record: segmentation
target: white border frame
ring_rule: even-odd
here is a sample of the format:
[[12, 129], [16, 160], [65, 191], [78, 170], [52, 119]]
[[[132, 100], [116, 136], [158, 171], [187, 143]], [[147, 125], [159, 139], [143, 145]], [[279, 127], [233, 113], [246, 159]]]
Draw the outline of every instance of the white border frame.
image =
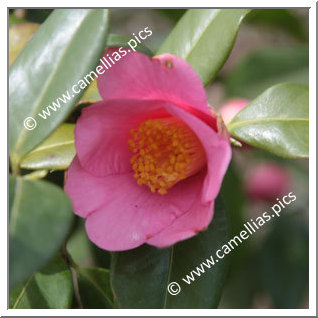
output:
[[[262, 1], [252, 1], [235, 1], [216, 0], [212, 2], [199, 0], [192, 2], [188, 0], [177, 1], [165, 0], [156, 3], [137, 0], [133, 2], [135, 7], [146, 7], [151, 5], [155, 7], [180, 8], [197, 6], [207, 8], [211, 6], [223, 8], [229, 7], [276, 8], [287, 7], [291, 8], [310, 7], [309, 14], [309, 35], [310, 69], [309, 73], [310, 93], [310, 156], [309, 165], [310, 169], [309, 180], [309, 264], [309, 309], [192, 309], [126, 309], [96, 309], [92, 310], [84, 309], [55, 309], [23, 310], [7, 309], [7, 285], [3, 282], [7, 282], [7, 262], [2, 258], [1, 267], [0, 312], [1, 316], [120, 316], [124, 315], [135, 316], [206, 316], [210, 315], [223, 316], [316, 316], [316, 190], [316, 5], [315, 1], [272, 0]], [[43, 2], [38, 0], [31, 0], [27, 3], [20, 0], [6, 1], [1, 7], [1, 43], [7, 43], [7, 7], [75, 7], [73, 1], [59, 0]], [[2, 255], [7, 255], [7, 217], [6, 213], [8, 206], [3, 210], [0, 234], [1, 238], [0, 243]], [[3, 79], [7, 69], [7, 50], [1, 49], [1, 55], [2, 75], [1, 96], [8, 98], [7, 87]], [[102, 7], [112, 3], [98, 0], [90, 0], [89, 3], [82, 1], [82, 7]], [[7, 184], [7, 174], [2, 176], [1, 197], [1, 202], [7, 202], [6, 192]], [[6, 125], [2, 124], [0, 128], [2, 150], [8, 146], [4, 143], [8, 140]], [[131, 3], [127, 1], [115, 1], [110, 7], [132, 8]], [[7, 109], [3, 104], [0, 109], [3, 120], [7, 117]], [[9, 161], [2, 155], [1, 160], [1, 166], [7, 166]]]

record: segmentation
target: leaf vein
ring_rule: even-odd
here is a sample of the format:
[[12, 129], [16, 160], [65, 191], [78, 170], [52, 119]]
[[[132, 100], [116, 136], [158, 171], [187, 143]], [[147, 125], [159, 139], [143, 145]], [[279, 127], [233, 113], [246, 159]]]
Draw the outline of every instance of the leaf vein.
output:
[[253, 123], [270, 122], [309, 122], [309, 119], [307, 118], [263, 118], [259, 119], [255, 119], [245, 120], [237, 122], [234, 122], [232, 125], [231, 122], [228, 126], [228, 130], [232, 130], [234, 127], [238, 127], [246, 125], [250, 123], [253, 124]]

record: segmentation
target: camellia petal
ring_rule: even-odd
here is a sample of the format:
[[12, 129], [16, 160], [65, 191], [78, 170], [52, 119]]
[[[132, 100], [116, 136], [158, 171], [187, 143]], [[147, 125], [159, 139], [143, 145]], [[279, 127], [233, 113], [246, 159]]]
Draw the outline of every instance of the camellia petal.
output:
[[[115, 251], [130, 249], [138, 246], [153, 238], [164, 229], [168, 228], [172, 224], [184, 214], [191, 210], [193, 206], [198, 204], [197, 199], [201, 190], [204, 176], [203, 174], [198, 174], [179, 183], [175, 186], [165, 195], [154, 194], [145, 186], [138, 186], [134, 179], [130, 176], [126, 174], [124, 175], [106, 177], [107, 183], [104, 189], [106, 197], [104, 207], [89, 215], [86, 222], [86, 229], [89, 237], [95, 244], [104, 249]], [[196, 224], [189, 222], [185, 225], [189, 230], [186, 234], [189, 238], [198, 229]], [[180, 239], [186, 238], [183, 233], [177, 234], [174, 235]], [[207, 224], [209, 221], [209, 217], [203, 215]], [[169, 244], [162, 244], [159, 239], [157, 245], [160, 246]], [[176, 241], [170, 240], [170, 245]]]
[[185, 213], [174, 221], [170, 226], [164, 229], [146, 243], [162, 248], [170, 246], [179, 241], [192, 237], [196, 235], [201, 231], [205, 230], [211, 221], [214, 213], [214, 201], [208, 202], [210, 203], [203, 205], [198, 199], [195, 203], [187, 213]]
[[129, 130], [150, 116], [160, 116], [164, 110], [164, 104], [160, 101], [115, 100], [117, 101], [105, 101], [99, 102], [88, 108], [83, 109], [82, 114], [77, 123], [75, 130], [75, 144], [79, 160], [84, 168], [89, 172], [97, 176], [105, 176], [111, 174], [125, 173], [132, 170], [129, 160], [131, 155], [127, 147], [127, 141], [130, 137]]
[[202, 121], [191, 114], [184, 111], [184, 110], [171, 107], [172, 106], [166, 106], [167, 110], [173, 115], [183, 120], [196, 134], [200, 140], [205, 150], [207, 159], [208, 171], [205, 179], [202, 197], [203, 202], [208, 202], [215, 199], [220, 189], [224, 175], [228, 167], [231, 157], [231, 148], [227, 137], [217, 133]]
[[[99, 91], [104, 100], [124, 99], [147, 100], [161, 100], [168, 101], [177, 105], [190, 105], [200, 111], [210, 115], [210, 111], [207, 105], [207, 100], [203, 85], [198, 76], [189, 64], [180, 58], [170, 54], [166, 54], [152, 58], [138, 52], [130, 52], [98, 78], [97, 82]], [[107, 54], [109, 55], [117, 49], [110, 49], [105, 52], [104, 57], [107, 58]]]
[[[85, 218], [90, 214], [102, 207], [109, 200], [109, 196], [107, 196], [107, 190], [109, 193], [109, 179], [102, 177], [97, 177], [84, 170], [79, 161], [77, 155], [73, 160], [68, 170], [65, 187], [65, 190], [71, 198], [74, 212], [78, 215]], [[118, 178], [112, 178], [112, 187], [116, 188], [120, 186], [121, 182]]]

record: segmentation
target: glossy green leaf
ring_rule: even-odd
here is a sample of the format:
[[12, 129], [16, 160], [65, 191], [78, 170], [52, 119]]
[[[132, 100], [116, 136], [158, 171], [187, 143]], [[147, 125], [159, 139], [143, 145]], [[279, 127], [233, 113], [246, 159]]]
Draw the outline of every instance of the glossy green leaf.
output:
[[270, 88], [254, 100], [245, 108], [237, 114], [228, 126], [230, 133], [237, 138], [251, 145], [268, 151], [280, 156], [288, 158], [301, 158], [308, 157], [309, 153], [309, 95], [308, 86], [299, 84], [288, 83], [279, 84]]
[[279, 47], [264, 49], [254, 52], [245, 57], [229, 74], [226, 78], [225, 83], [227, 97], [234, 97], [255, 98], [269, 87], [282, 82], [291, 82], [304, 84], [308, 84], [309, 74], [309, 54], [308, 45], [300, 45], [302, 46], [288, 47]]
[[96, 80], [89, 84], [89, 85], [82, 97], [79, 104], [90, 103], [94, 103], [98, 101], [102, 100], [102, 98], [99, 93], [97, 85], [97, 81]]
[[69, 200], [63, 190], [52, 184], [45, 181], [29, 180], [19, 177], [15, 178], [10, 175], [10, 209], [9, 232], [9, 279], [10, 287], [13, 287], [23, 281], [34, 272], [39, 269], [58, 251], [68, 234], [73, 217]]
[[37, 147], [25, 156], [22, 160], [20, 166], [25, 169], [30, 169], [34, 170], [41, 169], [47, 169], [62, 170], [67, 169], [75, 155], [74, 136], [74, 132], [75, 124], [62, 124], [43, 142]]
[[[9, 83], [9, 149], [10, 157], [13, 168], [17, 166], [22, 156], [30, 151], [50, 134], [65, 118], [72, 109], [73, 105], [78, 101], [83, 91], [73, 97], [72, 92], [72, 86], [89, 73], [94, 70], [103, 51], [106, 40], [108, 25], [108, 11], [100, 9], [56, 9], [41, 26], [10, 68]], [[24, 126], [25, 117], [33, 117], [38, 125], [32, 130], [27, 130]], [[69, 98], [64, 99], [65, 103], [60, 100], [60, 108], [56, 106], [56, 111], [47, 107], [57, 100], [64, 92], [66, 96], [69, 91]], [[46, 120], [39, 116], [39, 113], [43, 115], [43, 110], [50, 111], [50, 115]]]
[[241, 22], [250, 10], [248, 9], [189, 9], [182, 17], [174, 29], [159, 49], [157, 54], [170, 53], [180, 57], [188, 61], [201, 78], [204, 84], [208, 84], [216, 75], [227, 59], [233, 47]]
[[25, 283], [18, 286], [10, 293], [9, 302], [9, 308], [14, 309], [66, 309], [71, 308], [73, 292], [73, 285], [71, 272], [63, 261], [58, 256], [51, 261], [42, 269], [31, 276]]
[[23, 176], [24, 179], [33, 180], [44, 178], [47, 176], [49, 171], [47, 170], [37, 170], [35, 171], [34, 171], [28, 174], [24, 175]]
[[[204, 261], [212, 255], [214, 257], [216, 252], [228, 239], [229, 234], [228, 221], [221, 199], [217, 199], [216, 204], [214, 217], [208, 229], [200, 233], [193, 238], [179, 243], [170, 248], [164, 249], [159, 249], [145, 245], [139, 248], [130, 251], [113, 253], [111, 272], [112, 285], [116, 296], [116, 301], [119, 308], [216, 308], [219, 301], [223, 284], [226, 276], [228, 265], [228, 259], [225, 258], [206, 271], [199, 277], [194, 276], [195, 280], [189, 285], [181, 279], [184, 278], [199, 266]], [[178, 295], [173, 296], [168, 293], [167, 289], [168, 283], [177, 282], [180, 286], [182, 290]]]
[[228, 241], [230, 232], [228, 224], [228, 219], [224, 207], [223, 202], [220, 197], [215, 203], [214, 217], [208, 229], [202, 232], [191, 240], [182, 242], [174, 247], [171, 256], [171, 262], [174, 264], [169, 273], [169, 282], [179, 282], [183, 290], [178, 295], [174, 296], [166, 293], [165, 308], [217, 308], [221, 295], [223, 286], [227, 275], [229, 258], [222, 259], [211, 268], [205, 271], [200, 277], [196, 277], [195, 281], [188, 285], [180, 280], [199, 266], [202, 261], [206, 261], [212, 255], [216, 260], [215, 252], [224, 244]]
[[136, 249], [128, 251], [112, 253], [111, 276], [111, 282], [114, 292], [116, 304], [120, 308], [163, 308], [166, 295], [171, 249], [159, 249], [146, 245], [144, 245]]
[[9, 65], [11, 65], [26, 45], [34, 33], [36, 32], [40, 25], [35, 23], [24, 23], [20, 24], [14, 25], [9, 28]]
[[110, 279], [109, 270], [101, 268], [77, 268], [76, 272], [77, 272], [79, 291], [82, 304], [85, 309], [113, 308], [113, 297], [110, 284]]

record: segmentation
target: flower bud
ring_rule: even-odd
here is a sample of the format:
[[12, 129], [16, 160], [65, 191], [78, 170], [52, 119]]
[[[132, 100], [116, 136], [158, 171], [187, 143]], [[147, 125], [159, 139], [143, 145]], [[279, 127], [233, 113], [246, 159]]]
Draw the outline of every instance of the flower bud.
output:
[[290, 191], [291, 185], [290, 175], [287, 169], [280, 165], [271, 163], [266, 163], [255, 166], [251, 169], [247, 175], [246, 181], [247, 193], [250, 199], [257, 201], [273, 202], [279, 197], [286, 194]]

